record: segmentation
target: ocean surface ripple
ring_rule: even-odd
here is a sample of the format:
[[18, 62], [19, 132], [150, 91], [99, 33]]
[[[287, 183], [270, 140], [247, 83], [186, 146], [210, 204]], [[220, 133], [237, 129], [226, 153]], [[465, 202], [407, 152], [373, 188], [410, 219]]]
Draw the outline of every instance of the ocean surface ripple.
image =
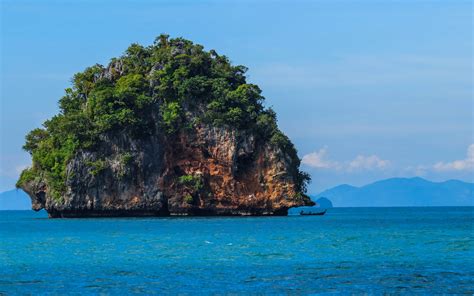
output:
[[334, 293], [371, 294], [391, 293], [398, 294], [474, 294], [474, 262], [473, 207], [438, 207], [434, 208], [331, 208], [325, 216], [172, 218], [47, 219], [45, 212], [19, 211], [0, 211], [0, 294], [139, 294], [330, 294]]

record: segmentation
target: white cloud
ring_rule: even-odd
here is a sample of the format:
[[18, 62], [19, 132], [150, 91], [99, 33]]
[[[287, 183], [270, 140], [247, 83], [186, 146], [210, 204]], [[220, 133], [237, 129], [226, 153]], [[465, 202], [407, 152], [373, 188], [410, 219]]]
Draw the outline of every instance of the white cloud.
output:
[[427, 174], [430, 169], [431, 168], [425, 165], [417, 165], [415, 166], [408, 166], [404, 168], [403, 173], [405, 174], [417, 176], [423, 176], [427, 175]]
[[303, 156], [302, 161], [303, 164], [314, 168], [323, 169], [344, 170], [349, 172], [357, 170], [381, 170], [385, 169], [390, 166], [390, 161], [382, 159], [376, 155], [365, 156], [363, 155], [359, 155], [351, 161], [345, 162], [333, 161], [327, 158], [327, 146], [316, 151]]
[[348, 168], [350, 170], [364, 170], [383, 169], [387, 168], [390, 164], [390, 161], [382, 159], [379, 157], [375, 155], [368, 156], [358, 155], [355, 159], [350, 162], [349, 161]]
[[327, 147], [326, 147], [319, 149], [319, 150], [303, 156], [302, 161], [302, 163], [311, 167], [318, 168], [326, 168], [324, 169], [338, 168], [339, 166], [340, 165], [336, 162], [332, 161], [326, 159], [327, 153]]
[[439, 162], [433, 165], [433, 169], [437, 171], [459, 171], [474, 170], [474, 144], [472, 144], [468, 147], [467, 151], [467, 155], [465, 159], [461, 160], [457, 160], [450, 162]]

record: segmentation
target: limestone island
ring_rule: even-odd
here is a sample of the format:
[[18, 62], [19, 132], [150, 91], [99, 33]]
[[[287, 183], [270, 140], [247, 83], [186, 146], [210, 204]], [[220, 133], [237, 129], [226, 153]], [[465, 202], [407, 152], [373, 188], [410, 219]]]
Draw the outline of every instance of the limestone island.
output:
[[314, 204], [305, 193], [309, 175], [299, 170], [300, 161], [293, 143], [278, 129], [275, 111], [263, 106], [264, 99], [258, 86], [246, 82], [246, 67], [232, 65], [227, 57], [182, 38], [170, 39], [168, 35], [160, 35], [152, 45], [146, 47], [133, 43], [121, 57], [112, 59], [107, 66], [96, 64], [73, 76], [71, 88], [67, 88], [64, 95], [59, 101], [60, 112], [29, 133], [23, 148], [32, 155], [32, 165], [23, 171], [17, 183], [31, 198], [33, 210], [45, 209], [51, 217], [158, 216], [183, 215], [287, 215], [289, 208]]

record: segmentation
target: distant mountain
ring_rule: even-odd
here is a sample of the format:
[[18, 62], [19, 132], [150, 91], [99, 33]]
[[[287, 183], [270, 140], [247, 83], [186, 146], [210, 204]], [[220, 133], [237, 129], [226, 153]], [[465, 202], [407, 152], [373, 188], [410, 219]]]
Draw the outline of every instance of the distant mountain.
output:
[[0, 210], [27, 210], [31, 209], [31, 202], [28, 196], [22, 189], [17, 189], [12, 190], [0, 193]]
[[360, 187], [356, 187], [348, 185], [342, 185], [326, 190], [315, 196], [314, 200], [321, 197], [325, 197], [331, 200], [335, 207], [372, 207], [395, 206], [474, 206], [474, 183], [469, 183], [457, 180], [451, 180], [443, 182], [433, 182], [417, 177], [415, 178], [394, 178], [383, 180], [367, 185]]
[[321, 197], [315, 200], [316, 204], [315, 208], [316, 207], [321, 208], [332, 208], [333, 206], [332, 201], [328, 199], [325, 197]]

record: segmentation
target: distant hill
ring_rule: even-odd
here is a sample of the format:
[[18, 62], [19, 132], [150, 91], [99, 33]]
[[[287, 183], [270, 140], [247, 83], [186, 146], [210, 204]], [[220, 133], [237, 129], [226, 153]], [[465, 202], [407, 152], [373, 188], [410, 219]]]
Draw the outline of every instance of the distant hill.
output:
[[0, 193], [0, 210], [31, 210], [31, 203], [30, 199], [26, 193], [23, 190], [17, 189], [12, 190]]
[[325, 197], [322, 197], [315, 199], [316, 205], [315, 207], [322, 208], [332, 208], [333, 206], [332, 201], [328, 199]]
[[348, 185], [341, 185], [324, 191], [314, 197], [313, 200], [321, 197], [325, 197], [332, 201], [334, 207], [373, 207], [396, 206], [474, 206], [474, 183], [469, 183], [457, 180], [451, 180], [443, 182], [433, 182], [417, 177], [415, 178], [394, 178], [383, 180], [367, 185], [360, 187], [356, 187]]

